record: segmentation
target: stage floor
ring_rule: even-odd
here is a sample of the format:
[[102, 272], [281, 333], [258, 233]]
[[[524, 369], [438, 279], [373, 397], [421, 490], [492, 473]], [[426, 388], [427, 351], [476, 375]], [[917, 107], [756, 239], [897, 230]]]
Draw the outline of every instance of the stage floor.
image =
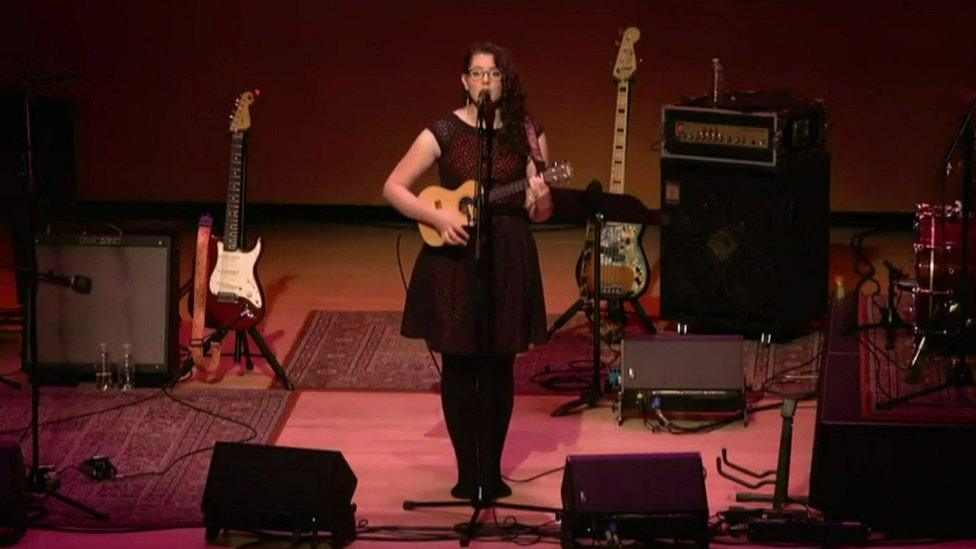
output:
[[[404, 499], [444, 499], [453, 483], [453, 460], [436, 393], [341, 391], [302, 391], [278, 436], [278, 445], [337, 450], [345, 456], [360, 481], [355, 496], [358, 520], [368, 520], [370, 525], [417, 525], [446, 526], [468, 519], [469, 513], [463, 509], [403, 511]], [[409, 276], [420, 241], [413, 227], [336, 224], [324, 222], [252, 223], [248, 234], [263, 237], [265, 251], [258, 268], [268, 302], [266, 318], [259, 328], [282, 363], [297, 340], [306, 314], [313, 309], [352, 310], [401, 310], [404, 294], [397, 263], [397, 239], [404, 272]], [[707, 469], [706, 485], [710, 514], [735, 505], [735, 494], [741, 488], [717, 475], [715, 460], [726, 447], [733, 460], [755, 471], [775, 468], [782, 419], [776, 409], [755, 414], [745, 428], [740, 421], [710, 433], [683, 435], [650, 432], [637, 418], [618, 426], [608, 404], [559, 419], [548, 414], [572, 396], [519, 396], [502, 467], [509, 478], [522, 479], [562, 466], [568, 454], [699, 452]], [[583, 242], [583, 229], [547, 230], [537, 232], [548, 313], [564, 312], [579, 296], [573, 269]], [[21, 545], [25, 547], [132, 547], [205, 547], [202, 528], [158, 532], [101, 534], [30, 531]], [[804, 402], [795, 414], [790, 493], [804, 494], [808, 491], [815, 410], [814, 402]], [[883, 259], [913, 273], [912, 234], [894, 233], [868, 239], [866, 253], [880, 270], [876, 277], [884, 284]], [[824, 281], [825, 292], [840, 275], [849, 291], [855, 285], [854, 258], [847, 245], [855, 229], [831, 230], [830, 280]], [[559, 507], [561, 471], [525, 484], [513, 483], [512, 502]], [[225, 358], [216, 387], [268, 387], [274, 377], [260, 360], [252, 372], [243, 371]], [[642, 301], [653, 317], [657, 310], [659, 233], [652, 227], [645, 236], [645, 251], [653, 265], [653, 285]], [[7, 338], [0, 350], [0, 372], [17, 368], [16, 345]], [[194, 235], [188, 232], [182, 240], [182, 281], [189, 277]], [[539, 525], [553, 518], [533, 512], [498, 512], [498, 519], [514, 514], [523, 522]], [[357, 541], [355, 547], [385, 547], [393, 543]], [[455, 547], [457, 542], [424, 543], [430, 547]], [[973, 546], [961, 542], [941, 545], [960, 547]], [[188, 381], [183, 386], [204, 386], [198, 381]], [[233, 546], [248, 540], [226, 540]]]

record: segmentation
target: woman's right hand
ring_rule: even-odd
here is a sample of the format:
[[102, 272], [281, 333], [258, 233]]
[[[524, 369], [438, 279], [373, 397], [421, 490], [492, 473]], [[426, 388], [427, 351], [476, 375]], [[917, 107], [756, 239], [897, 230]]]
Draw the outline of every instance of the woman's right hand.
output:
[[434, 215], [433, 225], [447, 244], [454, 245], [466, 245], [469, 237], [466, 225], [458, 221], [458, 216], [452, 215], [448, 212], [444, 210], [437, 210]]

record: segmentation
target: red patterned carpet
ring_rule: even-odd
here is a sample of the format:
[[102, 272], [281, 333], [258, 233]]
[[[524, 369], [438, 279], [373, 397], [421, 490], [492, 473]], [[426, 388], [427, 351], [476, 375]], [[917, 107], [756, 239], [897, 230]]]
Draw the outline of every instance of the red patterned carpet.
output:
[[[403, 338], [399, 333], [401, 313], [394, 311], [364, 312], [318, 311], [309, 312], [303, 332], [284, 367], [295, 387], [320, 389], [435, 390], [439, 382], [433, 359], [422, 341]], [[581, 313], [573, 318], [546, 343], [518, 356], [515, 367], [516, 394], [554, 394], [539, 382], [548, 379], [556, 382], [557, 387], [574, 391], [592, 377], [592, 332], [585, 316]], [[778, 343], [757, 350], [756, 341], [745, 341], [743, 351], [744, 373], [748, 385], [759, 388], [773, 373], [811, 362], [820, 350], [821, 337], [815, 333], [787, 343]], [[642, 329], [637, 321], [628, 320], [624, 334], [639, 333]], [[604, 346], [603, 362], [613, 363], [617, 352]]]
[[[860, 340], [862, 364], [862, 387], [867, 388], [862, 401], [865, 417], [882, 421], [976, 422], [976, 386], [949, 383], [960, 370], [958, 363], [946, 347], [927, 345], [915, 365], [911, 365], [916, 349], [916, 341], [911, 328], [905, 328], [893, 331], [891, 339], [884, 328], [875, 328], [862, 331]], [[885, 300], [882, 296], [865, 297], [861, 299], [859, 310], [859, 324], [863, 326], [881, 322]], [[912, 302], [909, 295], [898, 304], [899, 317], [911, 323], [913, 316], [911, 310]], [[964, 367], [972, 373], [972, 363]]]
[[[292, 393], [274, 390], [177, 390], [171, 394], [195, 409], [171, 399], [159, 389], [137, 389], [127, 393], [116, 391], [101, 393], [93, 388], [42, 388], [40, 404], [41, 427], [40, 447], [41, 465], [52, 465], [62, 475], [61, 494], [111, 515], [109, 523], [97, 523], [86, 515], [48, 497], [44, 504], [50, 514], [42, 520], [41, 525], [63, 527], [202, 526], [201, 501], [211, 456], [209, 449], [218, 440], [268, 442], [283, 419]], [[30, 391], [0, 390], [0, 441], [20, 441], [26, 465], [32, 463], [30, 424]], [[77, 467], [85, 460], [95, 455], [108, 456], [120, 475], [132, 477], [96, 482], [81, 474]], [[253, 428], [216, 417], [205, 412], [222, 415]]]

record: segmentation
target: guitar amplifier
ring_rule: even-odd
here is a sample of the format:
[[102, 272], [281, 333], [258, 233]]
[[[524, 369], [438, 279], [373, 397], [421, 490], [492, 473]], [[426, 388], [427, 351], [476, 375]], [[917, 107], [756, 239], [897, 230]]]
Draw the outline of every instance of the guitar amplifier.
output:
[[773, 167], [777, 166], [783, 157], [803, 150], [824, 148], [826, 135], [827, 119], [825, 104], [819, 100], [810, 101], [795, 99], [788, 94], [761, 92], [727, 92], [714, 105], [709, 98], [698, 98], [663, 107], [662, 116], [662, 158], [674, 158], [724, 162]]
[[620, 424], [628, 411], [635, 411], [641, 415], [650, 415], [655, 407], [662, 411], [714, 413], [742, 413], [745, 423], [745, 380], [742, 355], [743, 347], [742, 337], [737, 335], [654, 334], [628, 337], [622, 340], [620, 362], [621, 366], [619, 400], [617, 408], [617, 419]]
[[116, 364], [121, 360], [123, 343], [130, 343], [136, 368], [136, 386], [160, 386], [167, 376], [178, 368], [178, 237], [174, 234], [115, 234], [64, 233], [38, 235], [35, 240], [38, 271], [70, 276], [84, 276], [91, 279], [91, 292], [79, 295], [70, 288], [39, 283], [37, 295], [37, 379], [43, 384], [66, 385], [92, 380], [100, 342], [108, 345], [111, 363]]

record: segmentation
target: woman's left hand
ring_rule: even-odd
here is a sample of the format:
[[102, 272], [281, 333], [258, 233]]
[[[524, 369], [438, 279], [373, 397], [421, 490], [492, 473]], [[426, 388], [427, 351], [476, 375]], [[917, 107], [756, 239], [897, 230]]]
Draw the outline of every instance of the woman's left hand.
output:
[[529, 213], [529, 216], [532, 221], [539, 222], [544, 221], [551, 216], [553, 208], [552, 200], [550, 190], [548, 186], [540, 175], [533, 175], [529, 177], [529, 187], [526, 193], [526, 202], [525, 206]]
[[541, 175], [533, 175], [528, 178], [529, 186], [529, 191], [527, 194], [528, 207], [539, 201], [540, 198], [549, 194], [549, 188]]

